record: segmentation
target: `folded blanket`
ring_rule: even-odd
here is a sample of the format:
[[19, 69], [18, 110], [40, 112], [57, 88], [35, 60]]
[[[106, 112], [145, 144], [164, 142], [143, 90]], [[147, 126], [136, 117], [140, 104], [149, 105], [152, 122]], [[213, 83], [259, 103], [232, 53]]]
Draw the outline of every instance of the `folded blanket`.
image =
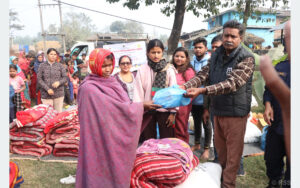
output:
[[[165, 187], [163, 188], [173, 187], [182, 183], [187, 178], [189, 174], [185, 173], [183, 169], [182, 164], [180, 160], [174, 157], [168, 155], [154, 154], [144, 154], [137, 157], [135, 161], [134, 166], [132, 171], [131, 178], [130, 187], [135, 188], [142, 188], [146, 187], [153, 188], [160, 188]], [[198, 157], [194, 156], [192, 162], [192, 169], [194, 169], [199, 163]]]
[[46, 123], [57, 116], [59, 112], [55, 110], [52, 106], [49, 106], [47, 113], [42, 117], [32, 124], [35, 126], [37, 126], [41, 128], [45, 128], [46, 127]]
[[53, 150], [52, 146], [45, 143], [45, 139], [40, 140], [42, 141], [37, 142], [19, 141], [11, 141], [10, 146], [10, 151], [13, 153], [24, 155], [28, 155], [40, 157], [51, 154], [52, 150]]
[[71, 120], [72, 121], [66, 122], [60, 122], [50, 129], [46, 135], [46, 142], [49, 144], [55, 144], [61, 142], [62, 139], [70, 138], [79, 137], [80, 133], [80, 129], [78, 115]]
[[180, 160], [185, 173], [189, 174], [191, 169], [192, 171], [192, 167], [193, 153], [189, 145], [185, 142], [180, 139], [176, 138], [166, 138], [162, 139], [150, 139], [146, 141], [139, 147], [138, 147], [136, 151], [136, 155], [138, 156], [142, 155], [146, 153], [158, 154], [167, 155], [174, 157]]
[[73, 157], [78, 157], [79, 141], [79, 137], [75, 137], [77, 138], [65, 139], [61, 140], [59, 143], [55, 144], [53, 152], [53, 155], [59, 157], [68, 157], [66, 156]]
[[10, 140], [15, 141], [24, 141], [37, 142], [41, 140], [45, 137], [45, 134], [43, 133], [43, 129], [32, 127], [29, 128], [25, 127], [19, 128], [15, 126], [10, 129]]
[[45, 126], [44, 133], [48, 134], [47, 133], [53, 128], [56, 127], [58, 127], [65, 124], [70, 122], [71, 121], [75, 118], [77, 117], [78, 119], [78, 109], [76, 108], [74, 109], [69, 111], [65, 111], [60, 113], [55, 117], [47, 122]]
[[35, 106], [24, 111], [18, 111], [16, 114], [17, 122], [16, 120], [18, 128], [19, 127], [22, 127], [27, 124], [32, 123], [36, 121], [45, 115], [48, 110], [49, 106], [50, 105], [41, 104], [36, 106]]

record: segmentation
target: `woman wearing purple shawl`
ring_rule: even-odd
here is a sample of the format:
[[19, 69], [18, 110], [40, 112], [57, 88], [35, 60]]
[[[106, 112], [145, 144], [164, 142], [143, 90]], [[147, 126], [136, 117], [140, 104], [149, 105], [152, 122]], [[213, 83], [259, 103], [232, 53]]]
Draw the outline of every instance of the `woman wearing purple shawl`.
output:
[[98, 187], [113, 188], [128, 188], [130, 185], [130, 179], [135, 157], [135, 153], [138, 143], [139, 136], [141, 131], [141, 125], [144, 109], [153, 109], [161, 107], [152, 102], [136, 103], [131, 102], [127, 94], [116, 80], [111, 74], [114, 68], [115, 62], [114, 56], [110, 51], [103, 49], [96, 49], [90, 54], [89, 61], [89, 65], [92, 73], [83, 81], [79, 88], [78, 95], [78, 112], [80, 124], [80, 138], [78, 164], [76, 175], [76, 187], [89, 188]]

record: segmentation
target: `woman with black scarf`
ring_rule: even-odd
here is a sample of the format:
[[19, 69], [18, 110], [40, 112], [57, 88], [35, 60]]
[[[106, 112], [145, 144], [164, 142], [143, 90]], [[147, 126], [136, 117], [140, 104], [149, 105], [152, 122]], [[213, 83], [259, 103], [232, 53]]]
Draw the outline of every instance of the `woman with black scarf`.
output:
[[[138, 71], [135, 82], [134, 89], [133, 102], [138, 102], [151, 101], [154, 96], [156, 91], [177, 84], [176, 79], [176, 70], [174, 66], [166, 61], [163, 57], [163, 53], [164, 49], [163, 43], [158, 39], [150, 40], [147, 46], [147, 53], [148, 63], [141, 66]], [[174, 137], [175, 116], [178, 108], [170, 109], [166, 109], [160, 108], [158, 109], [144, 112], [142, 127], [142, 133], [140, 137], [140, 143], [151, 138], [157, 138], [156, 125], [158, 123], [160, 138]]]

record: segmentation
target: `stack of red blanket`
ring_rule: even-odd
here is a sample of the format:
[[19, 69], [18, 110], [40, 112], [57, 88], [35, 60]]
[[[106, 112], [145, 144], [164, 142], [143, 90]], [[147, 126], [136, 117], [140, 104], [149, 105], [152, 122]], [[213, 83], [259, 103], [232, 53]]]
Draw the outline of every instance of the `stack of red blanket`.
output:
[[[171, 188], [184, 182], [187, 178], [189, 174], [185, 173], [182, 167], [182, 162], [178, 159], [174, 157], [169, 155], [153, 154], [145, 154], [137, 157], [135, 161], [131, 176], [131, 183], [130, 188], [142, 188], [146, 187], [153, 188], [160, 188], [162, 187], [167, 188]], [[191, 169], [194, 169], [199, 163], [198, 157], [194, 155], [194, 157], [192, 161], [192, 165]]]
[[39, 157], [51, 154], [53, 149], [51, 145], [46, 144], [44, 131], [45, 123], [49, 120], [56, 116], [58, 113], [52, 106], [41, 104], [29, 109], [24, 111], [20, 111], [16, 113], [17, 118], [10, 125], [10, 152], [25, 155], [31, 155]]
[[59, 113], [56, 117], [47, 122], [46, 126], [45, 127], [44, 132], [46, 135], [46, 143], [50, 144], [54, 144], [54, 148], [53, 153], [54, 156], [67, 156], [76, 157], [78, 156], [79, 142], [80, 128], [78, 116], [78, 112], [77, 108], [72, 110]]

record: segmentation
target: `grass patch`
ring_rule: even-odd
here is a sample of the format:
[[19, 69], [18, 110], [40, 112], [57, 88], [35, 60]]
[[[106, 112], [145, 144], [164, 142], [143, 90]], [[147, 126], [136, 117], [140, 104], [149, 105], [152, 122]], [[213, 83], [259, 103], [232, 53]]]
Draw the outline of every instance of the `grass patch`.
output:
[[264, 156], [258, 156], [254, 157], [245, 157], [244, 160], [244, 169], [246, 172], [246, 176], [242, 177], [238, 177], [237, 180], [236, 187], [239, 188], [265, 188], [268, 184], [268, 179], [266, 175], [266, 168], [264, 158]]
[[[60, 184], [59, 180], [64, 177], [66, 177], [70, 174], [75, 175], [76, 171], [77, 164], [64, 163], [58, 162], [46, 162], [33, 160], [21, 159], [12, 160], [18, 164], [22, 175], [24, 179], [24, 183], [20, 186], [23, 188], [72, 188], [76, 185], [66, 185]], [[237, 188], [262, 188], [267, 186], [268, 180], [266, 173], [266, 169], [264, 160], [262, 156], [257, 156], [255, 157], [248, 157], [244, 158], [244, 168], [246, 172], [246, 176], [242, 177], [238, 177], [236, 185]]]
[[20, 185], [23, 188], [61, 188], [59, 187], [66, 188], [72, 188], [76, 186], [74, 185], [65, 185], [60, 183], [60, 179], [66, 177], [70, 174], [75, 175], [76, 171], [77, 164], [66, 163], [58, 162], [46, 162], [33, 160], [19, 159], [15, 159], [11, 161], [16, 162], [19, 166], [21, 174], [24, 179], [24, 183]]

